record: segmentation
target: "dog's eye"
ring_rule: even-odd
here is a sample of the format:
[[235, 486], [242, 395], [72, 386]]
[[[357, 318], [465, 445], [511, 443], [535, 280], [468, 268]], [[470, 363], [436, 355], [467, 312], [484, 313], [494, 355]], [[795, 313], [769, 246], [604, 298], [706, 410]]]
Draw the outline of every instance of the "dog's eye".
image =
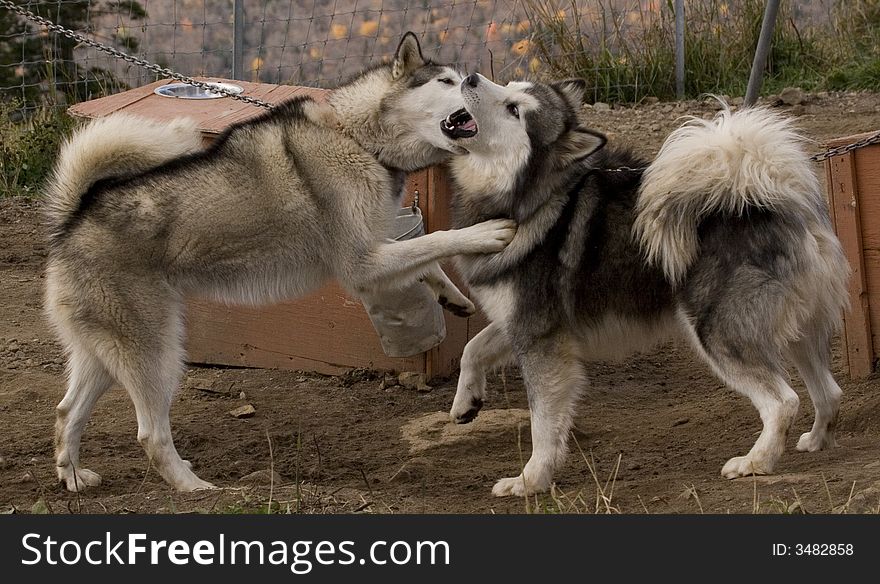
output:
[[508, 104], [507, 107], [507, 111], [513, 116], [518, 119], [520, 118], [518, 107], [516, 104]]
[[437, 80], [437, 81], [446, 85], [455, 85], [455, 84], [452, 79], [448, 78], [441, 78]]

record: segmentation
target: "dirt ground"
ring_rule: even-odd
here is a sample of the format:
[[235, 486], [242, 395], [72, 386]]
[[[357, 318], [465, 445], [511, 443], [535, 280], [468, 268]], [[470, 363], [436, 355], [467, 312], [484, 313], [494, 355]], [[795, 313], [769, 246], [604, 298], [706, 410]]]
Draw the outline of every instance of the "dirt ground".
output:
[[[496, 478], [515, 475], [530, 451], [526, 399], [519, 374], [512, 368], [490, 379], [491, 397], [477, 421], [469, 426], [451, 426], [444, 415], [451, 405], [456, 379], [434, 381], [430, 393], [383, 386], [381, 378], [367, 371], [334, 378], [289, 371], [191, 367], [171, 413], [177, 448], [202, 477], [225, 489], [184, 495], [173, 493], [148, 466], [138, 442], [133, 408], [123, 389], [112, 390], [100, 402], [83, 438], [82, 463], [103, 475], [103, 485], [80, 495], [66, 493], [55, 481], [53, 458], [53, 409], [64, 393], [63, 356], [41, 314], [42, 270], [46, 252], [39, 223], [39, 208], [33, 201], [0, 198], [0, 511], [109, 512], [251, 511], [265, 509], [271, 497], [274, 509], [307, 512], [481, 513], [540, 512], [710, 513], [878, 511], [880, 502], [880, 380], [849, 381], [837, 354], [835, 374], [845, 391], [838, 431], [839, 448], [807, 455], [793, 450], [797, 437], [811, 426], [812, 407], [799, 379], [793, 382], [803, 401], [777, 476], [724, 481], [719, 474], [726, 459], [746, 453], [761, 428], [758, 416], [747, 400], [724, 388], [684, 347], [670, 346], [617, 363], [593, 363], [589, 368], [592, 383], [577, 412], [576, 444], [558, 474], [556, 492], [530, 500], [493, 498], [489, 492]], [[809, 96], [807, 104], [779, 108], [793, 113], [818, 152], [824, 139], [880, 129], [880, 95], [863, 93]], [[708, 115], [715, 106], [689, 102], [586, 110], [588, 123], [649, 156], [684, 114]], [[239, 420], [227, 412], [251, 403], [257, 414]]]

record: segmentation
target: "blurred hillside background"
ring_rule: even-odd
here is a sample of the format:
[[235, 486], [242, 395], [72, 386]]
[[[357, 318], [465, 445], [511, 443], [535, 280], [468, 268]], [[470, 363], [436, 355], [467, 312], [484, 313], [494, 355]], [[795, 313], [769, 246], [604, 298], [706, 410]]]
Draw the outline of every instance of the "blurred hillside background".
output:
[[[647, 96], [673, 98], [673, 0], [255, 0], [244, 0], [243, 80], [330, 87], [390, 55], [403, 32], [411, 29], [420, 35], [427, 55], [504, 81], [513, 78], [581, 76], [591, 81], [593, 101], [636, 101]], [[233, 77], [233, 0], [16, 0], [21, 6], [93, 38], [188, 75]], [[793, 83], [808, 89], [878, 88], [880, 84], [880, 50], [878, 46], [880, 0], [818, 0], [801, 2], [783, 1], [765, 77], [765, 90], [770, 92]], [[0, 7], [0, 89], [5, 99], [33, 109], [45, 103], [62, 105], [154, 81], [154, 75], [24, 22], [21, 18]], [[762, 0], [685, 1], [686, 92], [690, 97], [707, 92], [739, 94], [744, 90], [764, 8]]]

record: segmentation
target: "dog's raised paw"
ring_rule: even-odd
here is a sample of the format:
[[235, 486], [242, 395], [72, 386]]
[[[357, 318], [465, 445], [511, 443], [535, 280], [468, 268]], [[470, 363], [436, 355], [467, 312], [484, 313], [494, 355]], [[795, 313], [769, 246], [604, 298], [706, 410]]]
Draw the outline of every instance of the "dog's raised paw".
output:
[[469, 299], [463, 298], [464, 302], [461, 301], [453, 302], [444, 296], [440, 295], [437, 302], [446, 310], [458, 317], [466, 318], [472, 316], [476, 311], [475, 305]]
[[474, 396], [471, 400], [470, 408], [462, 413], [457, 413], [451, 412], [451, 419], [457, 424], [466, 424], [472, 422], [477, 416], [483, 405], [483, 399]]
[[517, 223], [509, 219], [493, 219], [475, 225], [469, 228], [474, 230], [474, 234], [477, 239], [475, 242], [478, 248], [477, 253], [490, 253], [502, 251], [512, 242], [517, 230]]

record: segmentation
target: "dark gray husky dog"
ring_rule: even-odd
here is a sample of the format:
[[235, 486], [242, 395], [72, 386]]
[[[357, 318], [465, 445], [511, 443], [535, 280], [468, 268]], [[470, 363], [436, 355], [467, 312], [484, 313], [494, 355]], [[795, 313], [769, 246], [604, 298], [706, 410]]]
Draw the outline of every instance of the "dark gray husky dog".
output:
[[784, 449], [785, 438], [800, 402], [787, 382], [786, 359], [791, 361], [804, 379], [815, 408], [815, 424], [797, 443], [798, 450], [813, 451], [834, 445], [833, 428], [842, 392], [829, 372], [830, 342], [845, 304], [848, 269], [810, 164], [789, 122], [763, 109], [724, 110], [712, 121], [694, 120], [672, 133], [650, 166], [629, 153], [605, 148], [606, 137], [582, 127], [577, 118], [586, 85], [577, 79], [547, 85], [518, 82], [502, 87], [473, 74], [461, 84], [466, 108], [452, 113], [442, 127], [468, 154], [453, 158], [455, 226], [460, 228], [498, 217], [513, 218], [520, 225], [513, 241], [500, 255], [460, 257], [457, 265], [492, 323], [466, 345], [451, 417], [460, 424], [473, 420], [484, 401], [486, 370], [513, 359], [521, 367], [531, 410], [532, 454], [519, 477], [500, 479], [493, 488], [494, 495], [522, 495], [547, 489], [565, 453], [576, 400], [586, 384], [584, 361], [625, 356], [675, 332], [686, 338], [709, 367], [730, 387], [750, 398], [763, 421], [763, 430], [749, 453], [728, 460], [720, 472], [727, 478], [772, 472]]
[[443, 161], [459, 148], [439, 128], [447, 113], [463, 104], [456, 70], [424, 60], [416, 37], [409, 33], [402, 41], [392, 62], [369, 70], [333, 92], [324, 104], [304, 97], [279, 105], [259, 118], [235, 125], [204, 151], [193, 122], [158, 123], [127, 115], [112, 116], [83, 127], [63, 146], [48, 192], [50, 247], [46, 278], [46, 310], [69, 354], [69, 388], [56, 410], [56, 474], [71, 491], [99, 484], [100, 475], [79, 465], [80, 437], [97, 399], [115, 382], [125, 386], [136, 408], [139, 440], [162, 478], [181, 491], [212, 486], [197, 477], [174, 448], [168, 415], [183, 367], [183, 303], [186, 296], [201, 296], [236, 303], [261, 304], [301, 295], [334, 278], [351, 291], [380, 291], [424, 279], [441, 303], [463, 314], [475, 308], [442, 273], [435, 261], [460, 253], [477, 254], [501, 251], [512, 238], [516, 228], [510, 220], [488, 222], [457, 231], [437, 232], [405, 242], [391, 243], [384, 239], [401, 201], [404, 172]]

